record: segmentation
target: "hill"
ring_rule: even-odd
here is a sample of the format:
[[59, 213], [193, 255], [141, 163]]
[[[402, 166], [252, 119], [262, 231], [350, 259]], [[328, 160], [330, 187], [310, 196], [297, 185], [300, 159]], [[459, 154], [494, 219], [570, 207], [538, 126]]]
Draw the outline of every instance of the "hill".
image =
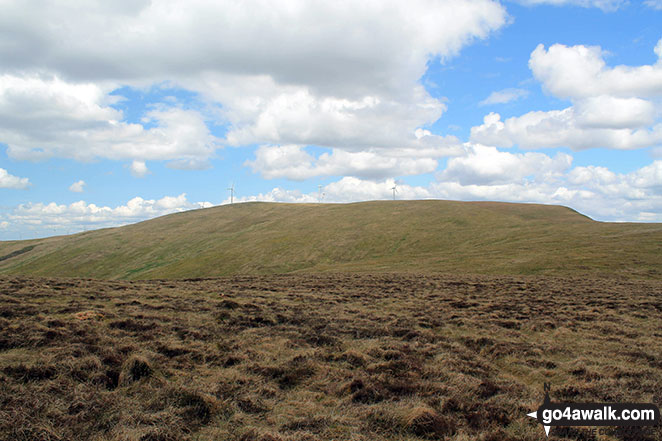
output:
[[606, 223], [594, 221], [566, 207], [530, 204], [430, 201], [380, 201], [349, 204], [309, 204], [247, 203], [228, 205], [173, 214], [127, 226], [35, 240], [0, 242], [0, 273], [61, 277], [87, 277], [112, 279], [194, 278], [242, 274], [272, 274], [298, 272], [389, 272], [580, 275], [662, 279], [662, 224]]

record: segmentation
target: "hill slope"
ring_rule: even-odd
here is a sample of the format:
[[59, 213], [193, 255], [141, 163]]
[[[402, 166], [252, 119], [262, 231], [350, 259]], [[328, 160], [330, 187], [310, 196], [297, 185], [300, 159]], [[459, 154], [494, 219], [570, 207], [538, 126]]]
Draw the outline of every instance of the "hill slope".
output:
[[619, 224], [595, 222], [566, 207], [525, 204], [437, 201], [377, 201], [352, 204], [299, 204], [249, 203], [228, 205], [174, 214], [127, 226], [37, 240], [0, 242], [0, 274], [14, 274], [125, 279], [206, 277], [236, 274], [260, 274], [294, 272], [371, 271], [455, 272], [503, 274], [611, 275], [640, 278], [662, 278], [662, 224]]

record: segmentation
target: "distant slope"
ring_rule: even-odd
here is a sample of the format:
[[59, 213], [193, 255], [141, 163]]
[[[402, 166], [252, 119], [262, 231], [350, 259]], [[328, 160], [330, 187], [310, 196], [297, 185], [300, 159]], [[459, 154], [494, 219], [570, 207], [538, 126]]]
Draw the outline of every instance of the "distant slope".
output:
[[0, 242], [0, 274], [8, 274], [125, 279], [206, 277], [237, 274], [256, 274], [293, 272], [362, 271], [458, 272], [467, 273], [580, 275], [646, 278], [662, 278], [662, 224], [625, 224], [596, 222], [568, 208], [556, 206], [483, 202], [419, 201], [377, 201], [351, 204], [308, 204], [244, 203], [178, 213], [127, 226], [39, 240]]

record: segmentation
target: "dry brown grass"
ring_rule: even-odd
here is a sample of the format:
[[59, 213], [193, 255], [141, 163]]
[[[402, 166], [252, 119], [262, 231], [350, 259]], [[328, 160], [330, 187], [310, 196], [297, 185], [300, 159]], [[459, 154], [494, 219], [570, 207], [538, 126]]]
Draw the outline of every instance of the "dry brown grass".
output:
[[[551, 382], [553, 400], [584, 401], [629, 401], [662, 403], [662, 283], [658, 282], [517, 277], [469, 277], [384, 274], [246, 277], [177, 281], [114, 282], [79, 279], [0, 278], [0, 440], [239, 440], [246, 441], [361, 440], [541, 440], [542, 429], [526, 415], [540, 405], [543, 381]], [[551, 439], [583, 439], [581, 430], [553, 431]], [[662, 440], [660, 429], [646, 433], [641, 440]]]

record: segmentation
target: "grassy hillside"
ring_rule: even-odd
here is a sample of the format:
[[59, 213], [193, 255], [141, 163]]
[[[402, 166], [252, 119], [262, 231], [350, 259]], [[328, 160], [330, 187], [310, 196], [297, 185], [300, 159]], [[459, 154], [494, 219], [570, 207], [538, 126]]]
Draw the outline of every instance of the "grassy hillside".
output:
[[437, 201], [380, 201], [351, 204], [297, 204], [251, 203], [229, 205], [174, 214], [128, 226], [37, 240], [0, 242], [0, 274], [13, 274], [120, 279], [185, 278], [243, 274], [263, 274], [297, 272], [366, 271], [451, 272], [498, 274], [610, 275], [639, 278], [662, 278], [662, 224], [619, 224], [596, 222], [565, 207], [525, 204]]

